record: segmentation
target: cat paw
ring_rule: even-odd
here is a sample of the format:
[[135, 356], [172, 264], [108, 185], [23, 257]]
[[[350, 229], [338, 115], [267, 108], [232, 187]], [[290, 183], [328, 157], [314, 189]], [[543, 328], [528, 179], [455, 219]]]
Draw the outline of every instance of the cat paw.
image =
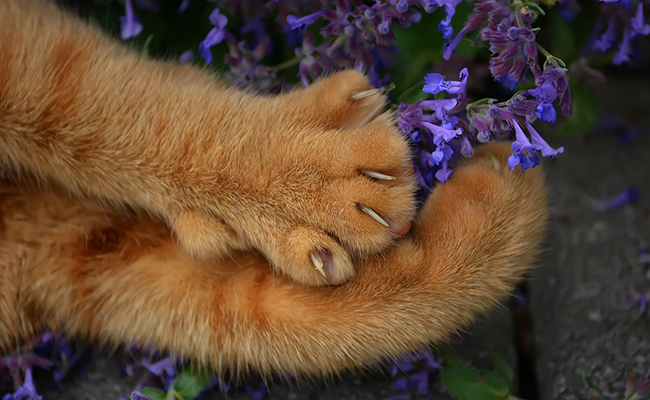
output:
[[[230, 181], [219, 195], [227, 200], [217, 204], [197, 204], [194, 212], [184, 212], [171, 219], [171, 224], [182, 246], [194, 254], [223, 256], [234, 247], [241, 250], [256, 249], [263, 254], [274, 268], [302, 284], [312, 286], [339, 285], [351, 280], [355, 273], [355, 259], [383, 251], [408, 232], [415, 213], [414, 192], [416, 188], [409, 146], [397, 129], [391, 114], [379, 114], [385, 103], [385, 94], [371, 86], [366, 77], [355, 71], [344, 71], [317, 82], [311, 87], [269, 100], [260, 106], [259, 115], [265, 115], [265, 129], [238, 137], [245, 146], [238, 150], [237, 163], [222, 169]], [[210, 176], [210, 171], [206, 169], [200, 174]], [[201, 190], [197, 192], [211, 193], [212, 189]], [[264, 141], [263, 147], [259, 141], [262, 136]]]

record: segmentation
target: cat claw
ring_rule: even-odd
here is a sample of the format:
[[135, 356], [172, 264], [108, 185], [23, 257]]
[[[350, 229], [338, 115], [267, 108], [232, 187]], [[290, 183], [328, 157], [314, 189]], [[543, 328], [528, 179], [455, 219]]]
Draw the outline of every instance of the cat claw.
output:
[[375, 171], [369, 170], [364, 170], [366, 169], [362, 170], [362, 173], [370, 177], [383, 180], [395, 180], [396, 178], [392, 176], [384, 174]]
[[374, 88], [375, 89], [366, 90], [355, 94], [350, 97], [350, 99], [356, 101], [372, 95], [376, 94], [380, 92], [380, 89]]
[[384, 95], [396, 87], [394, 83], [392, 83], [380, 88], [375, 88], [363, 91], [355, 94], [350, 97], [350, 99], [356, 101], [372, 95], [377, 94]]
[[325, 272], [323, 268], [323, 263], [321, 259], [312, 252], [310, 252], [310, 258], [315, 267], [315, 268], [323, 277], [327, 277], [326, 276]]
[[386, 227], [389, 227], [389, 224], [378, 214], [373, 210], [370, 208], [363, 205], [360, 205], [360, 209], [378, 222]]

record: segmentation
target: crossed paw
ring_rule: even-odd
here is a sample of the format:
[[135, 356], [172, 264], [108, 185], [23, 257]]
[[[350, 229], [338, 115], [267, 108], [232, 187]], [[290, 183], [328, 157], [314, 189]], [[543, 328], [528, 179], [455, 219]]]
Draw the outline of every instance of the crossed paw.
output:
[[[220, 169], [221, 179], [228, 177], [215, 195], [220, 201], [211, 202], [210, 197], [204, 197], [193, 206], [175, 213], [169, 220], [179, 241], [189, 251], [203, 257], [222, 256], [233, 250], [259, 250], [275, 268], [300, 283], [313, 286], [342, 284], [354, 277], [354, 258], [381, 252], [409, 230], [415, 211], [414, 191], [416, 187], [409, 147], [394, 125], [390, 115], [380, 113], [385, 104], [384, 93], [372, 86], [364, 75], [355, 71], [343, 71], [321, 80], [307, 88], [251, 104], [249, 108], [258, 108], [260, 122], [252, 129], [234, 134], [227, 151], [230, 162]], [[254, 113], [242, 112], [240, 118], [254, 118]], [[209, 175], [210, 171], [206, 170], [199, 173]]]

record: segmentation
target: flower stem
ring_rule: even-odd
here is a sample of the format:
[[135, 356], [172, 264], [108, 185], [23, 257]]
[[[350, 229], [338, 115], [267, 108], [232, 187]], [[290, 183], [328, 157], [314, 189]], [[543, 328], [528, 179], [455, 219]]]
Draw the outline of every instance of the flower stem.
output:
[[539, 51], [545, 56], [546, 56], [547, 61], [551, 63], [555, 68], [560, 68], [560, 66], [557, 61], [555, 57], [551, 54], [537, 42], [535, 42], [536, 45]]
[[282, 70], [289, 68], [299, 63], [302, 60], [298, 57], [294, 57], [290, 59], [280, 63], [273, 67], [275, 69], [279, 71]]

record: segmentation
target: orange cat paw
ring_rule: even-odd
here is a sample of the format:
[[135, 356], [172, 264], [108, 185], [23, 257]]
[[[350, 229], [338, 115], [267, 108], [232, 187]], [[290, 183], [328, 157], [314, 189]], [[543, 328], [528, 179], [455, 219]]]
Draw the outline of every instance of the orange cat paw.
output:
[[[356, 71], [343, 71], [317, 82], [313, 86], [277, 97], [243, 97], [233, 104], [237, 116], [226, 125], [220, 122], [213, 125], [217, 131], [204, 138], [190, 137], [187, 147], [192, 159], [178, 157], [172, 175], [177, 183], [167, 203], [172, 211], [163, 211], [183, 248], [202, 257], [224, 256], [232, 249], [260, 251], [274, 268], [302, 284], [316, 286], [343, 284], [353, 277], [355, 259], [383, 251], [408, 232], [415, 213], [414, 191], [416, 187], [409, 146], [397, 129], [390, 114], [378, 114], [384, 105], [385, 96], [371, 85], [364, 75]], [[195, 211], [173, 211], [180, 204]]]
[[[308, 113], [309, 119], [303, 122], [319, 125], [328, 128], [341, 128], [352, 129], [362, 127], [378, 115], [386, 103], [385, 88], [375, 88], [363, 73], [353, 70], [346, 70], [316, 81], [313, 85], [302, 91], [292, 94], [296, 109], [306, 110], [300, 114]], [[319, 114], [315, 115], [312, 110], [317, 110]]]

